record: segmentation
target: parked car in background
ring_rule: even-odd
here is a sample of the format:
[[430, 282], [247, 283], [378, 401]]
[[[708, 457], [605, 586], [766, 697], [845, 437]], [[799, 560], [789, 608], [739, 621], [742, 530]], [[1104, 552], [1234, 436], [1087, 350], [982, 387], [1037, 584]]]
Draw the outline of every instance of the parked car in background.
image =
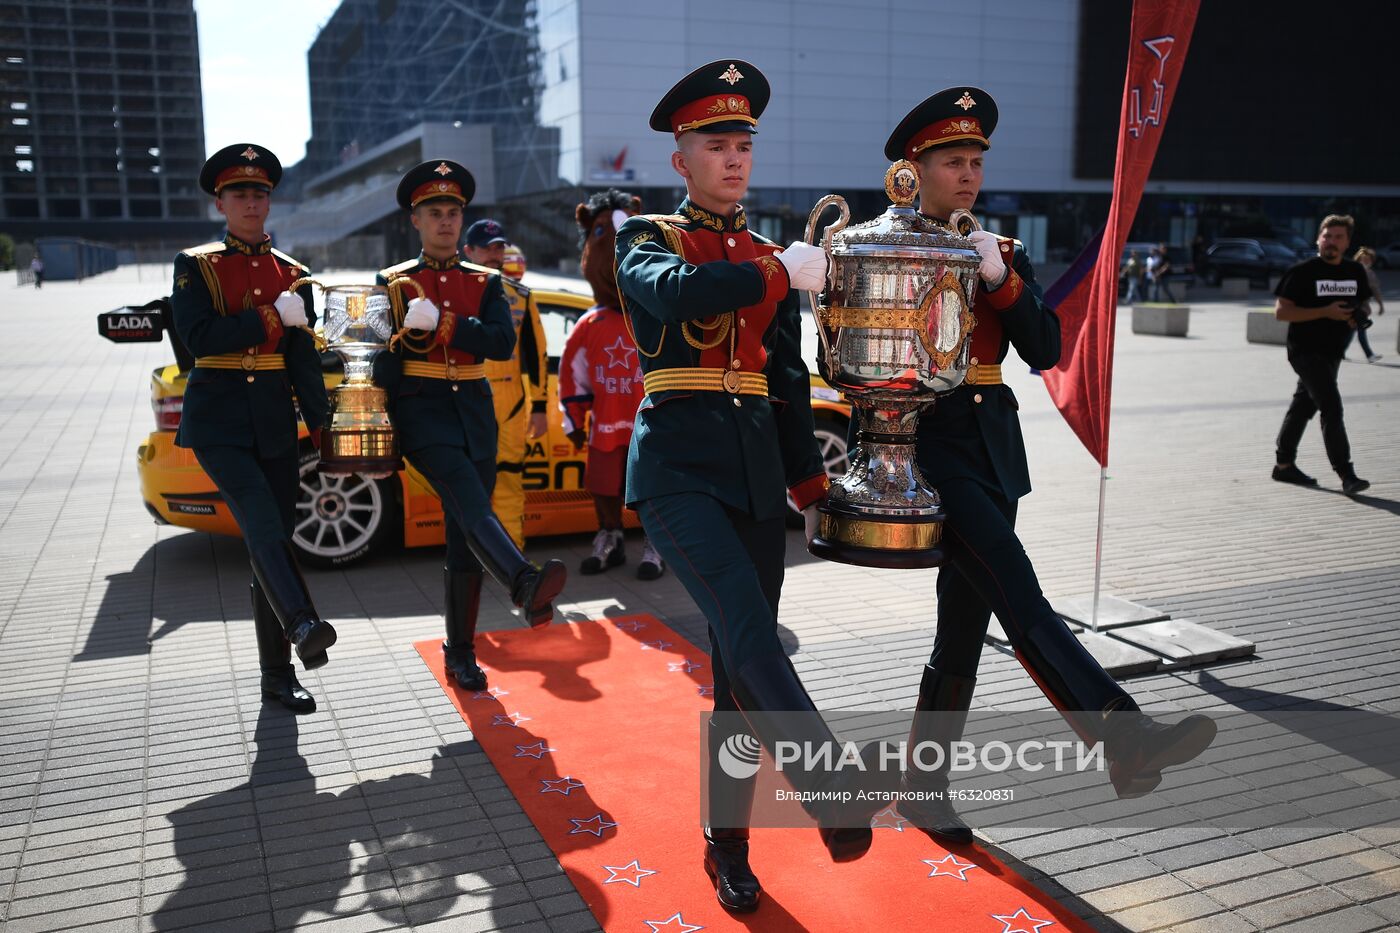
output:
[[1218, 285], [1224, 278], [1247, 278], [1253, 286], [1267, 287], [1271, 278], [1281, 274], [1301, 260], [1297, 253], [1280, 241], [1268, 239], [1231, 238], [1218, 240], [1208, 248], [1205, 281], [1210, 285]]
[[1273, 231], [1273, 238], [1277, 240], [1293, 251], [1299, 260], [1305, 260], [1313, 257], [1317, 252], [1316, 242], [1308, 240], [1304, 235], [1293, 231], [1278, 229]]
[[1380, 268], [1400, 268], [1400, 240], [1376, 249], [1376, 256], [1375, 267]]

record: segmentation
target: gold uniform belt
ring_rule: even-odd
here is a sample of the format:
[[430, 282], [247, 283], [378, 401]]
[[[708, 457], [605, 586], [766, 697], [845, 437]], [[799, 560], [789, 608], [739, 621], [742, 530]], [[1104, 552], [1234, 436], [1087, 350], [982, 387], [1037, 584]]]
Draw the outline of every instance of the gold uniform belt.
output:
[[768, 379], [763, 373], [747, 372], [714, 368], [682, 368], [664, 369], [646, 373], [644, 377], [644, 389], [647, 394], [678, 390], [723, 391], [738, 395], [768, 395]]
[[450, 363], [446, 364], [411, 360], [402, 362], [402, 375], [453, 381], [482, 379], [486, 377], [485, 364]]
[[254, 371], [285, 369], [284, 355], [277, 353], [262, 354], [244, 353], [226, 353], [196, 358], [195, 363], [196, 368]]
[[990, 385], [1002, 383], [1001, 364], [972, 364], [967, 369], [965, 374], [964, 383], [968, 385]]

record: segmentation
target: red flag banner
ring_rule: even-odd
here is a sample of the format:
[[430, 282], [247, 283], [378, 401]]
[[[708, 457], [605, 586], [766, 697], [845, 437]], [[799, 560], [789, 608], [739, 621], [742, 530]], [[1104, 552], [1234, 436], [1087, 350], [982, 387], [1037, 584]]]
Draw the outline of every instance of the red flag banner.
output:
[[1107, 467], [1115, 318], [1118, 293], [1118, 271], [1121, 252], [1128, 237], [1182, 71], [1199, 6], [1199, 0], [1134, 0], [1125, 88], [1122, 103], [1112, 202], [1107, 223], [1101, 235], [1088, 245], [1064, 276], [1047, 293], [1047, 300], [1057, 308], [1062, 330], [1062, 354], [1060, 364], [1042, 374], [1052, 399], [1077, 436], [1102, 467]]

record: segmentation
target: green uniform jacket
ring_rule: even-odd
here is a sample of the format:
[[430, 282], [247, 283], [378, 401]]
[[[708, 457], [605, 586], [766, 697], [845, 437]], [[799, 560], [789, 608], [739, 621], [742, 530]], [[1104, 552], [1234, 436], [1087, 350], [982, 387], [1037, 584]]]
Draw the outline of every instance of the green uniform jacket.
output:
[[[629, 506], [648, 498], [682, 492], [702, 492], [762, 520], [784, 515], [789, 488], [800, 508], [824, 497], [826, 474], [813, 431], [809, 373], [801, 357], [799, 295], [789, 290], [786, 271], [775, 257], [776, 245], [749, 231], [741, 208], [732, 219], [720, 217], [685, 201], [674, 216], [632, 216], [617, 234], [617, 282], [645, 373], [678, 368], [728, 369], [737, 360], [741, 372], [763, 372], [768, 378], [768, 397], [715, 391], [671, 390], [646, 395], [640, 406], [628, 456], [626, 494]], [[686, 339], [688, 333], [695, 342], [706, 344], [720, 334], [733, 335], [704, 350]]]
[[[1014, 501], [1030, 492], [1031, 488], [1016, 398], [1010, 387], [998, 384], [976, 386], [966, 385], [939, 397], [932, 411], [921, 415], [916, 442], [916, 460], [926, 480], [936, 487], [944, 478], [971, 477]], [[1059, 361], [1061, 350], [1061, 327], [1054, 310], [1046, 304], [1031, 263], [1018, 242], [1006, 238], [1002, 249], [1010, 267], [1006, 281], [993, 293], [980, 286], [973, 310], [978, 322], [972, 334], [971, 357], [986, 363], [1003, 361], [1012, 345], [1023, 361], [1037, 369], [1050, 369]]]
[[[419, 283], [442, 314], [433, 347], [426, 353], [416, 352], [401, 342], [393, 352], [380, 352], [375, 359], [374, 380], [388, 392], [390, 410], [402, 450], [409, 454], [424, 447], [444, 445], [468, 449], [470, 460], [496, 460], [497, 428], [490, 384], [486, 378], [458, 381], [402, 375], [402, 361], [413, 360], [442, 363], [447, 353], [460, 364], [509, 359], [516, 343], [510, 308], [499, 275], [493, 271], [479, 271], [458, 260], [439, 262], [421, 254], [419, 258], [382, 270], [376, 282], [385, 285], [391, 276], [406, 276]], [[408, 300], [415, 296], [411, 289], [397, 291], [394, 300], [396, 322], [401, 322]], [[441, 341], [442, 334], [448, 334], [445, 346]]]
[[[314, 430], [326, 423], [329, 407], [320, 360], [310, 333], [297, 329], [282, 331], [272, 301], [309, 270], [265, 243], [249, 245], [231, 237], [181, 252], [175, 259], [171, 303], [175, 328], [195, 358], [256, 350], [260, 353], [283, 353], [285, 369], [249, 371], [195, 367], [189, 372], [176, 444], [188, 448], [227, 446], [255, 448], [261, 456], [271, 458], [295, 454], [297, 447], [297, 408], [309, 429]], [[305, 304], [309, 327], [315, 322], [312, 288], [309, 284], [298, 291]]]

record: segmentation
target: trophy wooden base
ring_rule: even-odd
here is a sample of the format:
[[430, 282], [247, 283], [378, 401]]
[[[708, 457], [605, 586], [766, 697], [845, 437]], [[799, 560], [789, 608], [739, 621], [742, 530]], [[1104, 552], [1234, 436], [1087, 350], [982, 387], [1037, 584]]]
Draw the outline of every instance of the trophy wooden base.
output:
[[940, 566], [945, 556], [940, 545], [943, 514], [904, 519], [881, 515], [877, 516], [830, 510], [819, 506], [821, 521], [818, 533], [808, 545], [808, 551], [819, 558], [860, 566], [889, 569], [920, 569]]

